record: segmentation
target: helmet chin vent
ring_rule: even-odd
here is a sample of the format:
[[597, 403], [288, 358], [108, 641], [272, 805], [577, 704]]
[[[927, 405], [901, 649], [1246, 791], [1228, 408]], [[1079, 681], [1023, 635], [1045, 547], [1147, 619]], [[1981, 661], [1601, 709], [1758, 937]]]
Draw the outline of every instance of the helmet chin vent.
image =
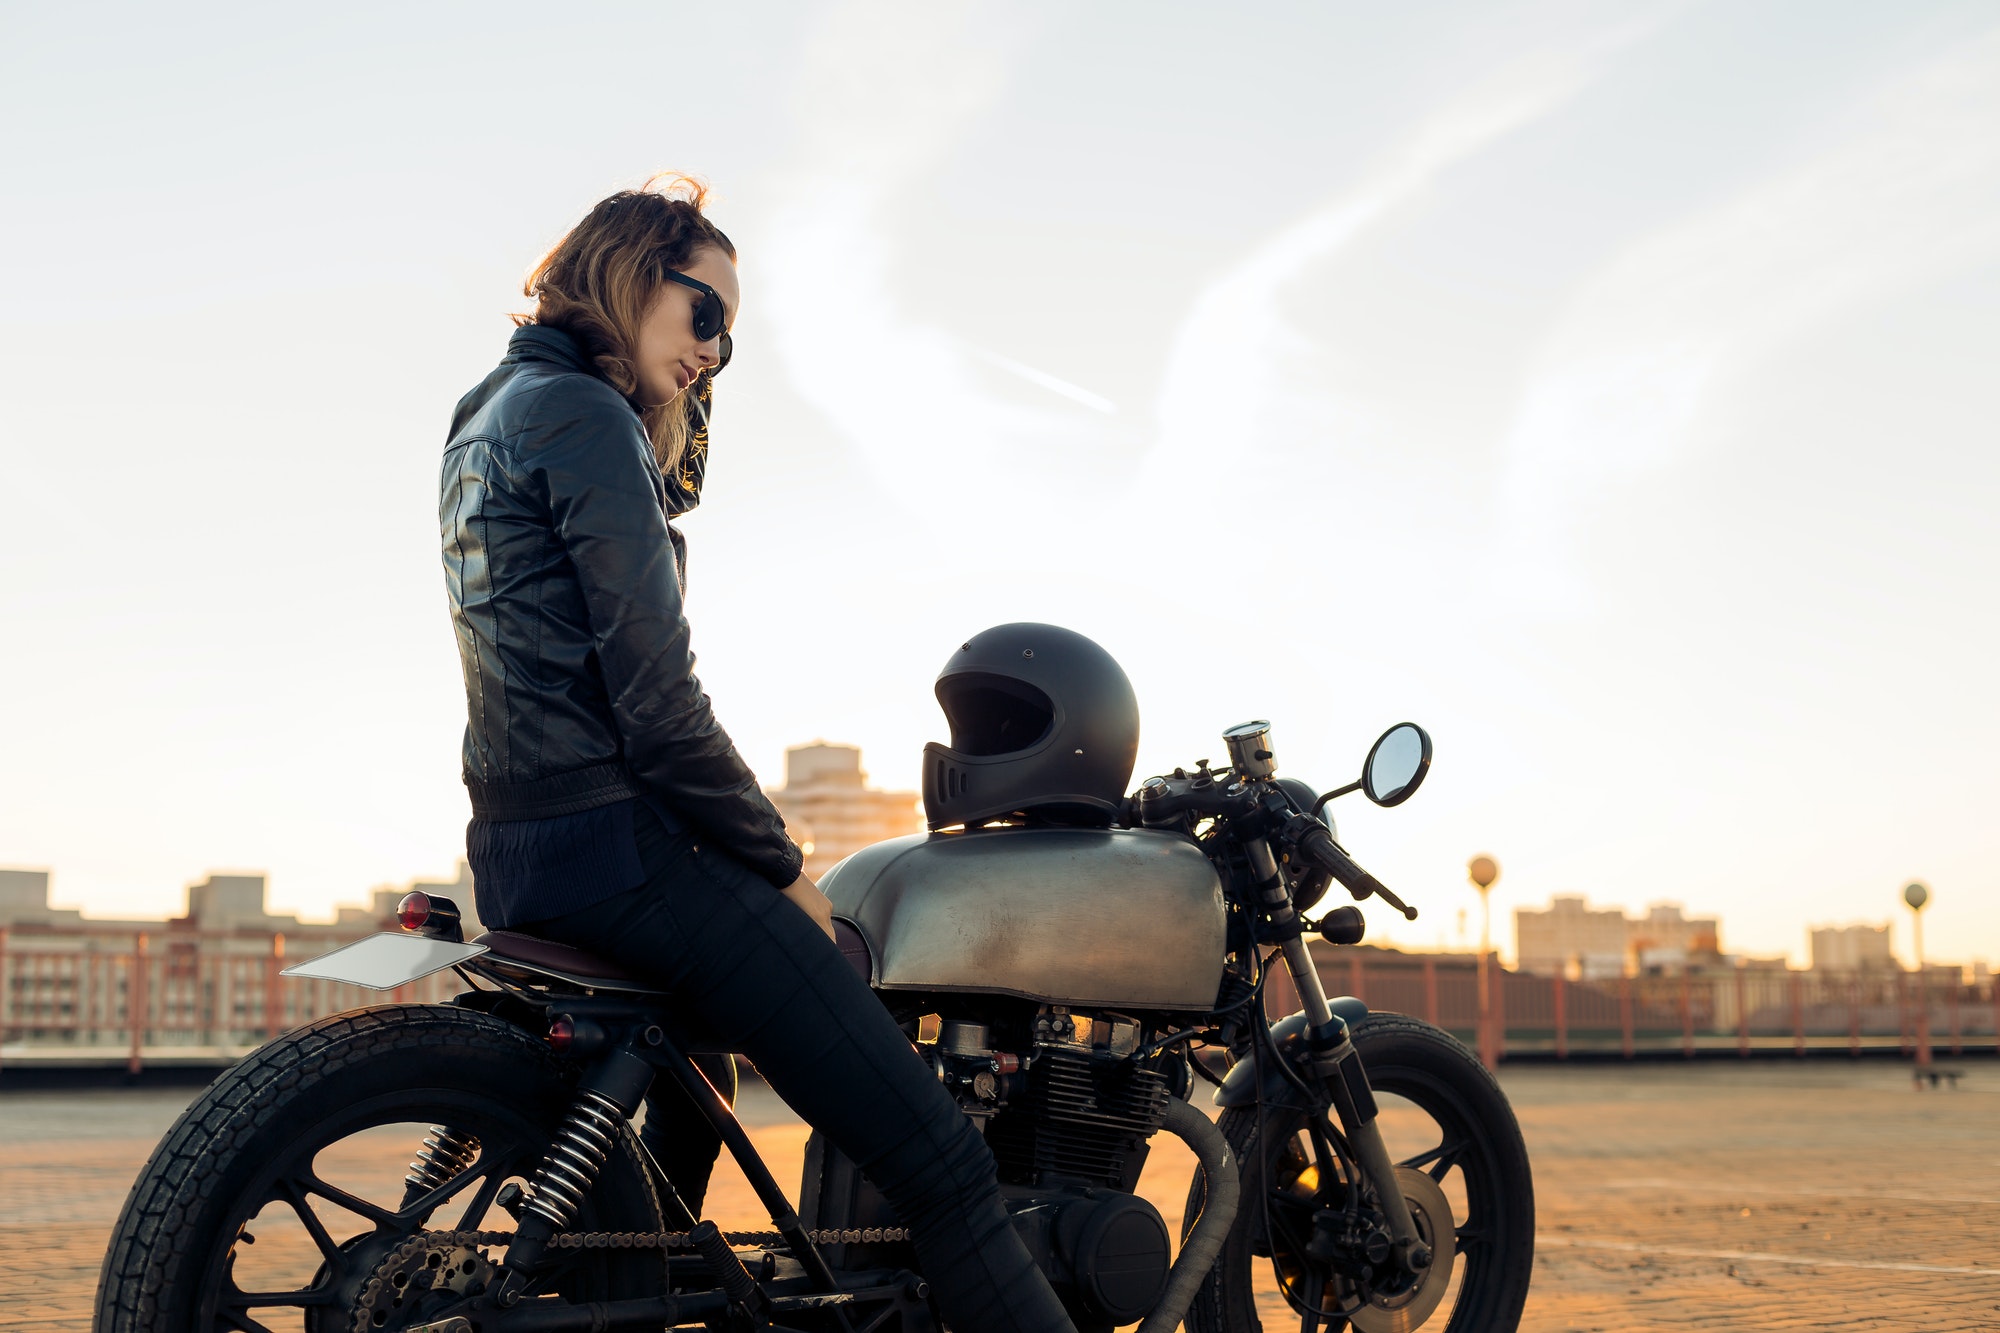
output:
[[968, 776], [963, 770], [939, 760], [937, 767], [936, 788], [948, 800], [955, 799], [966, 794], [969, 788]]

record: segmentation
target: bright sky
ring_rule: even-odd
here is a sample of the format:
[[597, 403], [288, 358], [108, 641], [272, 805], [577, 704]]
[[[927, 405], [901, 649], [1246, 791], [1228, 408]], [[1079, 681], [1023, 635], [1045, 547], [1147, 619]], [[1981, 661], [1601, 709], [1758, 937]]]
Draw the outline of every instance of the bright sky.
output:
[[773, 786], [785, 746], [818, 737], [860, 744], [878, 783], [914, 786], [921, 743], [944, 733], [929, 682], [968, 632], [1009, 619], [1050, 619], [1099, 638], [1129, 669], [1145, 714], [1140, 776], [1221, 752], [1223, 726], [1269, 716], [1284, 771], [1328, 786], [1351, 779], [1376, 732], [1409, 717], [1437, 738], [1432, 782], [1399, 810], [1335, 807], [1353, 854], [1424, 911], [1411, 926], [1371, 905], [1376, 934], [1422, 946], [1477, 936], [1467, 857], [1498, 857], [1495, 915], [1566, 892], [1633, 907], [1666, 898], [1723, 918], [1725, 948], [1802, 955], [1807, 923], [1898, 919], [1901, 884], [1927, 879], [1932, 956], [2000, 958], [2000, 710], [1993, 704], [2000, 562], [2000, 14], [1982, 4], [972, 5], [910, 4], [13, 6], [0, 45], [7, 285], [0, 448], [0, 864], [52, 868], [57, 901], [105, 914], [178, 912], [185, 883], [218, 869], [268, 870], [275, 904], [317, 915], [381, 882], [446, 873], [462, 847], [461, 687], [436, 549], [435, 474], [451, 404], [500, 356], [525, 270], [598, 196], [665, 166], [704, 174], [741, 252], [745, 303], [719, 401], [707, 503], [687, 523], [695, 644], [722, 720]]

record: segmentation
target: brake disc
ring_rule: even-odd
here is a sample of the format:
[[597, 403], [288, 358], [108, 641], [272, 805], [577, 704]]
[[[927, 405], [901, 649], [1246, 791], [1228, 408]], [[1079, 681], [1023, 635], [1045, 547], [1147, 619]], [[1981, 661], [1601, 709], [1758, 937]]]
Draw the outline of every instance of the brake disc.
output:
[[350, 1333], [373, 1333], [391, 1325], [406, 1326], [429, 1309], [436, 1310], [481, 1292], [492, 1278], [495, 1266], [474, 1246], [441, 1239], [434, 1233], [420, 1233], [389, 1252], [363, 1285], [350, 1319]]
[[1365, 1303], [1348, 1315], [1352, 1327], [1359, 1333], [1411, 1333], [1422, 1326], [1436, 1309], [1449, 1287], [1456, 1251], [1456, 1233], [1449, 1202], [1438, 1184], [1427, 1174], [1413, 1167], [1397, 1166], [1396, 1175], [1421, 1240], [1431, 1250], [1431, 1265], [1416, 1276], [1408, 1287], [1389, 1294], [1365, 1289]]

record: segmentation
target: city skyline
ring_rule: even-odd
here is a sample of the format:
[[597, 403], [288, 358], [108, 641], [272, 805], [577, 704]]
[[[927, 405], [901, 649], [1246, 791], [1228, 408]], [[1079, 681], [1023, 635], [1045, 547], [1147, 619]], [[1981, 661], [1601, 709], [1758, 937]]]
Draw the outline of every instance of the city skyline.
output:
[[[437, 561], [436, 468], [452, 403], [501, 355], [526, 269], [597, 197], [667, 167], [703, 174], [740, 253], [744, 295], [701, 507], [686, 519], [688, 606], [702, 681], [751, 766], [775, 784], [791, 740], [824, 733], [862, 744], [881, 786], [913, 789], [923, 744], [944, 734], [930, 682], [967, 634], [1010, 619], [1059, 622], [1102, 642], [1131, 674], [1144, 719], [1137, 779], [1221, 753], [1224, 726], [1269, 717], [1282, 772], [1324, 789], [1349, 780], [1383, 728], [1414, 719], [1437, 741], [1425, 791], [1397, 810], [1333, 806], [1349, 851], [1423, 913], [1406, 927], [1371, 909], [1376, 934], [1427, 948], [1480, 908], [1463, 866], [1478, 851], [1501, 861], [1494, 914], [1580, 890], [1725, 912], [1735, 946], [1797, 954], [1804, 922], [1891, 919], [1904, 882], [1930, 883], [1929, 942], [2000, 956], [2000, 772], [1994, 771], [2000, 458], [1987, 439], [2000, 406], [2000, 20], [1981, 4], [1458, 3], [1415, 9], [1062, 6], [798, 1], [687, 12], [609, 10], [565, 24], [501, 3], [471, 33], [438, 10], [359, 6], [248, 23], [224, 11], [34, 9], [10, 27], [0, 99], [17, 134], [0, 234], [20, 256], [0, 358], [10, 410], [0, 445], [15, 502], [0, 530], [0, 857], [58, 868], [61, 895], [107, 915], [171, 909], [163, 868], [268, 867], [279, 907], [323, 915], [339, 895], [462, 855], [464, 694]], [[536, 88], [545, 116], [499, 117], [465, 88]]]
[[[1633, 942], [1687, 950], [1679, 935], [1692, 931], [1702, 947], [1724, 959], [1739, 957], [1757, 965], [1775, 957], [1810, 968], [1823, 966], [1821, 936], [1881, 936], [1872, 948], [1901, 966], [1908, 965], [1895, 941], [1909, 933], [1896, 914], [1847, 920], [1808, 920], [1801, 925], [1802, 945], [1766, 954], [1724, 948], [1721, 914], [1688, 916], [1688, 903], [1671, 898], [1624, 903], [1558, 890], [1543, 907], [1523, 903], [1511, 909], [1511, 930], [1496, 931], [1495, 949], [1512, 966], [1548, 969], [1547, 946], [1526, 950], [1521, 945], [1522, 917], [1576, 916], [1614, 918], [1617, 940], [1595, 953], [1564, 936], [1568, 970], [1578, 976], [1621, 975], [1647, 962]], [[787, 785], [772, 792], [793, 834], [808, 850], [808, 868], [822, 874], [835, 860], [878, 839], [923, 830], [918, 795], [868, 785], [859, 747], [817, 739], [787, 748]], [[0, 864], [0, 929], [6, 929], [10, 915], [57, 925], [61, 916], [95, 925], [199, 918], [203, 893], [220, 890], [238, 900], [235, 915], [295, 919], [306, 927], [354, 923], [369, 913], [382, 918], [388, 898], [418, 887], [436, 892], [456, 885], [461, 907], [476, 922], [471, 871], [461, 857], [451, 878], [418, 875], [371, 885], [358, 899], [338, 898], [321, 914], [272, 904], [270, 875], [263, 870], [207, 868], [199, 882], [190, 876], [181, 887], [181, 914], [116, 919], [61, 900], [53, 868]], [[1429, 944], [1444, 952], [1476, 952], [1477, 929], [1461, 916], [1455, 942], [1438, 932], [1397, 931], [1400, 918], [1374, 913], [1368, 943], [1421, 951]], [[1927, 966], [1954, 964], [1979, 975], [1995, 961], [1974, 953], [1961, 958], [1938, 954], [1934, 942], [1925, 959]], [[800, 817], [801, 811], [821, 814], [825, 848], [813, 847], [814, 829]], [[1617, 954], [1618, 969], [1606, 973], [1599, 954]], [[33, 896], [44, 905], [42, 912], [24, 910]], [[1834, 946], [1852, 953], [1853, 941], [1846, 938]], [[256, 897], [255, 911], [245, 906], [246, 894]]]
[[[285, 909], [269, 902], [270, 876], [266, 871], [242, 868], [204, 870], [198, 879], [188, 876], [176, 891], [182, 896], [182, 911], [174, 915], [129, 918], [137, 921], [160, 922], [190, 917], [194, 912], [190, 894], [216, 881], [255, 881], [264, 887], [264, 913], [276, 918], [295, 917], [303, 924], [317, 926], [352, 922], [357, 912], [368, 911], [380, 903], [382, 894], [408, 892], [412, 887], [447, 888], [456, 883], [469, 894], [461, 907], [471, 907], [469, 871], [461, 858], [453, 877], [418, 874], [374, 885], [352, 898], [338, 898], [326, 915]], [[1810, 967], [1810, 935], [1821, 931], [1870, 929], [1887, 933], [1891, 941], [1887, 951], [1903, 966], [1909, 965], [1893, 941], [1908, 930], [1892, 917], [1809, 922], [1801, 926], [1808, 938], [1807, 946], [1782, 954], [1789, 961], [1805, 956]], [[61, 900], [53, 868], [0, 864], [0, 875], [47, 875], [48, 908], [55, 913], [77, 913], [87, 923], [125, 922]], [[1591, 898], [1596, 909], [1615, 911], [1670, 909], [1685, 910], [1689, 905], [1669, 898], [1629, 904]], [[1969, 970], [1995, 962], [1982, 956], [1952, 957], [1926, 947], [1926, 966], [1958, 964]], [[1394, 941], [1385, 933], [1379, 937], [1371, 935], [1367, 942], [1420, 950], [1424, 942], [1413, 937]], [[1513, 911], [1542, 911], [1562, 899], [1583, 896], [1556, 892], [1542, 909], [1528, 904]], [[1510, 963], [1516, 961], [1517, 950], [1496, 939], [1496, 948]], [[1476, 952], [1476, 942], [1447, 952]], [[1721, 950], [1723, 957], [1740, 956], [1733, 950]], [[0, 900], [0, 914], [8, 905]], [[0, 930], [8, 922], [0, 918]]]
[[[861, 747], [819, 738], [785, 747], [785, 786], [769, 790], [793, 837], [806, 851], [806, 869], [817, 877], [849, 853], [880, 839], [924, 831], [920, 794], [869, 785]], [[1895, 940], [1908, 934], [1899, 891], [1895, 913], [1803, 922], [1800, 944], [1759, 952], [1721, 949], [1721, 914], [1686, 918], [1687, 902], [1673, 897], [1621, 903], [1569, 890], [1555, 890], [1544, 907], [1521, 901], [1510, 908], [1512, 930], [1496, 933], [1495, 949], [1508, 963], [1525, 968], [1548, 964], [1520, 946], [1522, 917], [1573, 916], [1615, 918], [1618, 940], [1601, 951], [1619, 956], [1618, 975], [1644, 962], [1629, 937], [1648, 935], [1647, 922], [1667, 919], [1666, 938], [1649, 941], [1684, 948], [1678, 934], [1688, 929], [1706, 933], [1708, 951], [1761, 964], [1774, 957], [1809, 969], [1820, 965], [1821, 935], [1880, 934], [1881, 941], [1869, 947], [1905, 965]], [[465, 909], [475, 922], [471, 871], [461, 855], [452, 881], [421, 875], [374, 884], [358, 901], [337, 897], [321, 911], [270, 902], [271, 876], [261, 869], [207, 867], [199, 884], [190, 876], [181, 887], [183, 914], [135, 918], [162, 922], [197, 915], [197, 895], [218, 882], [257, 883], [258, 914], [292, 917], [309, 926], [354, 923], [366, 911], [382, 917], [386, 897], [417, 887], [438, 890], [456, 883]], [[59, 899], [54, 868], [0, 865], [0, 930], [7, 926], [7, 914], [38, 894], [45, 911], [26, 913], [26, 920], [49, 920], [66, 914], [96, 925], [118, 920]], [[1414, 927], [1372, 903], [1362, 904], [1371, 919], [1369, 943], [1408, 949], [1476, 953], [1478, 932], [1472, 915], [1460, 907], [1452, 935], [1432, 921], [1428, 928]], [[1605, 965], [1585, 946], [1579, 957], [1569, 945], [1568, 971], [1586, 978]], [[1974, 953], [1958, 959], [1938, 956], [1934, 943], [1926, 965], [1955, 963], [1976, 974], [1989, 966], [1988, 957]], [[1637, 909], [1646, 914], [1628, 919], [1624, 913]]]

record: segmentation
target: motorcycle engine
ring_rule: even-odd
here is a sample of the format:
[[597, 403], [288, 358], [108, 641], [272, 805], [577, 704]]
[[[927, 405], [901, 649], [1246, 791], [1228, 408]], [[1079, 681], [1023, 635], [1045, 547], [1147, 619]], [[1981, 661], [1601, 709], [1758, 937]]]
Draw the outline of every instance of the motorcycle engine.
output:
[[[1169, 1234], [1157, 1208], [1132, 1192], [1171, 1097], [1186, 1094], [1190, 1073], [1179, 1053], [1133, 1058], [1153, 1033], [1127, 1016], [983, 997], [976, 1010], [962, 997], [936, 997], [942, 1016], [912, 1027], [919, 1051], [982, 1132], [995, 1158], [1003, 1199], [1022, 1238], [1062, 1299], [1080, 1333], [1106, 1333], [1150, 1314], [1164, 1290], [1173, 1255]], [[816, 1135], [809, 1141], [801, 1212], [809, 1226], [841, 1229], [896, 1225], [885, 1201], [837, 1151]], [[841, 1267], [898, 1267], [914, 1260], [906, 1249], [861, 1245], [829, 1248], [828, 1259]]]
[[1129, 1324], [1148, 1314], [1164, 1289], [1172, 1257], [1167, 1227], [1154, 1206], [1132, 1193], [1169, 1099], [1186, 1088], [1171, 1076], [1186, 1069], [1172, 1060], [1149, 1064], [1132, 1059], [1143, 1038], [1141, 1024], [1120, 1016], [1043, 1006], [1026, 1023], [944, 1019], [930, 1057], [942, 1083], [953, 1090], [966, 1113], [981, 1121], [1015, 1225], [1083, 1330]]

